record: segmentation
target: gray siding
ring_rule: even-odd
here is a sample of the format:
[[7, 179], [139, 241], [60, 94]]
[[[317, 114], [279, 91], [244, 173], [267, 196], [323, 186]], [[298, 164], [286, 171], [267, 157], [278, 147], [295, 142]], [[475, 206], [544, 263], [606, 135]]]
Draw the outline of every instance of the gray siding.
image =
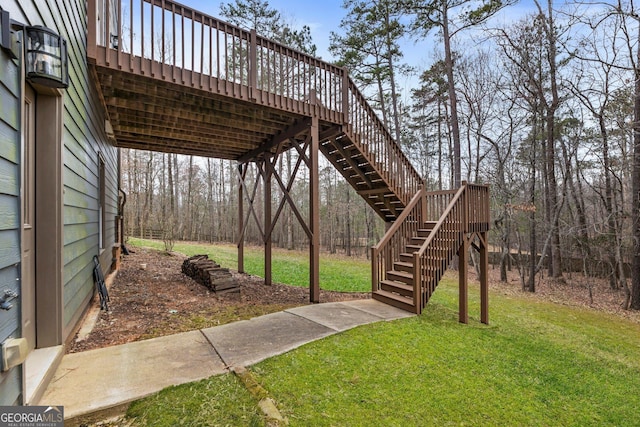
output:
[[[0, 50], [0, 292], [4, 293], [5, 289], [9, 289], [19, 294], [20, 232], [20, 105], [20, 78], [19, 67], [4, 52]], [[13, 405], [22, 403], [21, 368], [17, 367], [5, 373], [0, 373], [0, 405]], [[20, 337], [21, 311], [19, 301], [13, 301], [14, 307], [10, 310], [0, 310], [0, 343], [9, 337]]]
[[64, 206], [63, 252], [64, 266], [64, 337], [70, 334], [86, 307], [94, 291], [92, 272], [92, 257], [99, 253], [99, 241], [98, 200], [99, 190], [98, 175], [99, 153], [105, 158], [106, 176], [106, 206], [107, 232], [105, 237], [106, 247], [101, 259], [105, 268], [111, 263], [111, 244], [115, 239], [115, 226], [114, 219], [117, 212], [117, 151], [108, 141], [104, 128], [105, 118], [102, 104], [89, 74], [86, 57], [86, 8], [84, 0], [66, 0], [57, 2], [40, 0], [9, 0], [7, 8], [11, 11], [12, 18], [33, 25], [43, 25], [57, 31], [66, 38], [68, 44], [70, 85], [64, 96], [63, 160]]

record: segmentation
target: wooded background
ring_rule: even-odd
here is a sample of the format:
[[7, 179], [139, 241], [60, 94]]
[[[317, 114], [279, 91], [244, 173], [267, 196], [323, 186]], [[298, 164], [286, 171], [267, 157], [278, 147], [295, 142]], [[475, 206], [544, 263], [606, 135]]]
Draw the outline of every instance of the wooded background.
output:
[[[490, 237], [504, 281], [509, 263], [519, 270], [523, 290], [535, 291], [535, 279], [542, 269], [559, 279], [577, 264], [586, 275], [599, 273], [608, 277], [611, 288], [626, 290], [625, 306], [640, 309], [640, 125], [640, 17], [631, 2], [555, 4], [534, 2], [533, 12], [516, 20], [496, 19], [496, 14], [508, 17], [510, 2], [454, 0], [370, 1], [344, 0], [347, 14], [331, 38], [331, 52], [349, 71], [432, 191], [457, 187], [462, 180], [491, 185], [493, 223]], [[128, 197], [125, 208], [126, 234], [133, 236], [235, 243], [238, 237], [238, 183], [235, 162], [168, 154], [122, 150], [122, 186]], [[327, 251], [361, 256], [382, 237], [385, 225], [328, 162], [320, 163], [321, 243]], [[220, 15], [227, 20], [313, 55], [316, 51], [309, 27], [297, 28], [264, 1], [240, 0], [221, 6]], [[273, 236], [274, 245], [291, 249], [307, 248], [308, 239], [286, 207]], [[401, 49], [408, 40], [427, 41], [437, 39], [429, 67], [423, 70], [409, 64]], [[291, 194], [305, 212], [308, 196], [305, 175], [297, 180]], [[297, 155], [289, 151], [279, 163], [279, 174], [288, 179]], [[245, 237], [248, 243], [263, 244], [256, 229], [250, 226]], [[416, 83], [409, 90], [398, 83], [408, 79]], [[257, 192], [256, 206], [262, 210], [261, 190]], [[274, 191], [274, 206], [282, 195]]]

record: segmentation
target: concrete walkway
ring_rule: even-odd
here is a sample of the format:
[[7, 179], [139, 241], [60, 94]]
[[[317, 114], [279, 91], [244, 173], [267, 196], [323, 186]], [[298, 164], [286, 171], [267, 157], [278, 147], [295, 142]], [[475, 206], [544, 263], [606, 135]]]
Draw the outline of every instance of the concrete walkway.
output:
[[364, 324], [410, 317], [410, 313], [373, 300], [359, 300], [346, 302], [328, 303], [303, 306], [272, 314], [211, 328], [83, 352], [65, 355], [52, 380], [40, 401], [39, 405], [64, 405], [65, 418], [68, 420], [96, 413], [103, 417], [125, 411], [128, 403], [159, 391], [169, 386], [191, 382], [228, 372], [230, 368], [249, 366], [270, 357], [284, 353], [312, 341]]

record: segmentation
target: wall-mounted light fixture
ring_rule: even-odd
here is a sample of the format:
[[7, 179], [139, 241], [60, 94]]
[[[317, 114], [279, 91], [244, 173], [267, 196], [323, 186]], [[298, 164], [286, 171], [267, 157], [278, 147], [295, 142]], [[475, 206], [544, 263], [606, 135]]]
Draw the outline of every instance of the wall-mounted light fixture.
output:
[[25, 28], [25, 38], [26, 44], [25, 48], [26, 58], [26, 77], [30, 82], [44, 86], [54, 88], [67, 88], [69, 84], [67, 49], [66, 40], [53, 31], [45, 27], [39, 26], [29, 26]]
[[6, 52], [13, 58], [17, 58], [16, 54], [13, 49], [12, 43], [11, 30], [11, 26], [10, 15], [8, 11], [0, 10], [0, 47]]
[[4, 372], [23, 363], [28, 354], [28, 346], [26, 338], [9, 338], [0, 344], [0, 371]]

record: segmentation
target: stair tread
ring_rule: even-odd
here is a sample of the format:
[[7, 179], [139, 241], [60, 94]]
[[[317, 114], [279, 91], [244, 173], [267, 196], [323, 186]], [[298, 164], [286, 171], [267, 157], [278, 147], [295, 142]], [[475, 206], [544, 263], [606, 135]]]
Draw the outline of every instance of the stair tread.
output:
[[398, 266], [409, 267], [413, 267], [413, 263], [412, 262], [396, 261], [395, 260], [394, 265]]
[[399, 302], [408, 306], [412, 307], [414, 306], [412, 298], [400, 295], [390, 292], [382, 290], [378, 290], [373, 292], [374, 295], [378, 295]]
[[387, 272], [387, 275], [390, 275], [389, 274], [403, 277], [408, 278], [408, 279], [413, 278], [413, 274], [408, 272], [396, 270], [391, 270]]
[[413, 286], [400, 282], [390, 280], [386, 279], [388, 280], [383, 280], [382, 279], [381, 284], [385, 284], [388, 286], [397, 288], [401, 289], [405, 291], [413, 291]]

